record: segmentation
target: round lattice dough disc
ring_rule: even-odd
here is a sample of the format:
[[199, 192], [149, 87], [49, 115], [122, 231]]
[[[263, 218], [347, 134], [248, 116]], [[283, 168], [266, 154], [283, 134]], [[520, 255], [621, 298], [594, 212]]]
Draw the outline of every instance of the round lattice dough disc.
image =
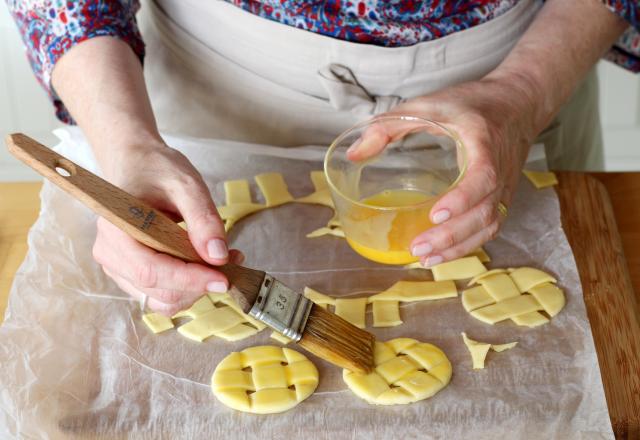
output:
[[348, 387], [358, 396], [370, 403], [380, 405], [408, 404], [431, 397], [445, 387], [450, 381], [452, 373], [451, 363], [442, 350], [432, 344], [424, 343], [408, 338], [398, 338], [385, 342], [376, 342], [374, 357], [375, 366], [374, 371], [368, 374], [362, 374], [343, 369], [343, 378]]
[[550, 275], [538, 269], [527, 267], [523, 267], [515, 269], [495, 269], [484, 273], [470, 280], [469, 286], [477, 285], [462, 292], [462, 305], [474, 318], [489, 324], [493, 324], [509, 319], [518, 325], [532, 327], [538, 326], [546, 323], [553, 317], [558, 314], [565, 304], [565, 297], [563, 291], [555, 285], [556, 279]]
[[290, 409], [311, 395], [317, 387], [319, 378], [317, 368], [305, 356], [291, 349], [272, 346], [258, 346], [248, 348], [240, 352], [232, 352], [220, 362], [213, 373], [211, 385], [213, 393], [223, 404], [240, 411], [261, 414], [265, 414], [282, 412]]

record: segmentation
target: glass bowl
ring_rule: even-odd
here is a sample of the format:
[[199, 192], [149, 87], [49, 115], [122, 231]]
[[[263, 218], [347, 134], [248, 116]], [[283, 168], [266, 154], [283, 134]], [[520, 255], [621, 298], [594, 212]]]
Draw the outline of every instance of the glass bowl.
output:
[[417, 261], [410, 251], [410, 244], [417, 235], [433, 226], [429, 216], [430, 210], [437, 200], [457, 185], [465, 173], [467, 161], [466, 150], [456, 133], [437, 122], [412, 116], [386, 116], [375, 118], [357, 125], [343, 133], [332, 143], [326, 154], [324, 168], [337, 214], [349, 245], [358, 253], [367, 259], [386, 264], [405, 264]]

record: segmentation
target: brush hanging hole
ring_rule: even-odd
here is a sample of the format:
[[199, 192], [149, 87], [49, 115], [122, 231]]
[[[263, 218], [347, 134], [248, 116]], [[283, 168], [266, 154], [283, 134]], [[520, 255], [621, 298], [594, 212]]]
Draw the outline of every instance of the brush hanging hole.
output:
[[71, 175], [71, 173], [69, 171], [62, 167], [59, 166], [55, 168], [55, 169], [58, 174], [64, 177], [70, 177]]
[[74, 164], [66, 159], [62, 158], [57, 160], [54, 166], [55, 171], [62, 177], [70, 177], [75, 174], [76, 170]]

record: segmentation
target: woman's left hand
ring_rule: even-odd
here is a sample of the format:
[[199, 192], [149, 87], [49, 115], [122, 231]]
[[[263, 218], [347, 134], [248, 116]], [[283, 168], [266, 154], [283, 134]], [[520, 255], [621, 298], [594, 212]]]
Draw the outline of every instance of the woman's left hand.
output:
[[[483, 79], [454, 86], [427, 96], [412, 99], [397, 106], [383, 116], [403, 114], [425, 118], [439, 122], [458, 133], [467, 151], [468, 165], [466, 174], [458, 185], [436, 202], [430, 213], [431, 220], [436, 226], [418, 235], [411, 244], [411, 251], [427, 267], [464, 256], [496, 236], [505, 217], [499, 210], [499, 203], [509, 206], [530, 147], [537, 134], [535, 126], [536, 106], [535, 94], [516, 80], [488, 76]], [[393, 133], [377, 134], [373, 136], [364, 135], [361, 142], [349, 152], [349, 157], [355, 161], [379, 152], [393, 137]]]

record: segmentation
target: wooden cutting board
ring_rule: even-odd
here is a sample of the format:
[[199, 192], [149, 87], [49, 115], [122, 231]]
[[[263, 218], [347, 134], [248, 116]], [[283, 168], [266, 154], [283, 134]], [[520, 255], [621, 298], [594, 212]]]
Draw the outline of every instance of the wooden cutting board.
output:
[[610, 199], [605, 186], [587, 173], [558, 172], [559, 184], [557, 191], [560, 201], [563, 227], [573, 251], [581, 279], [585, 303], [592, 330], [603, 381], [605, 394], [614, 431], [618, 439], [640, 439], [640, 329], [637, 304]]

